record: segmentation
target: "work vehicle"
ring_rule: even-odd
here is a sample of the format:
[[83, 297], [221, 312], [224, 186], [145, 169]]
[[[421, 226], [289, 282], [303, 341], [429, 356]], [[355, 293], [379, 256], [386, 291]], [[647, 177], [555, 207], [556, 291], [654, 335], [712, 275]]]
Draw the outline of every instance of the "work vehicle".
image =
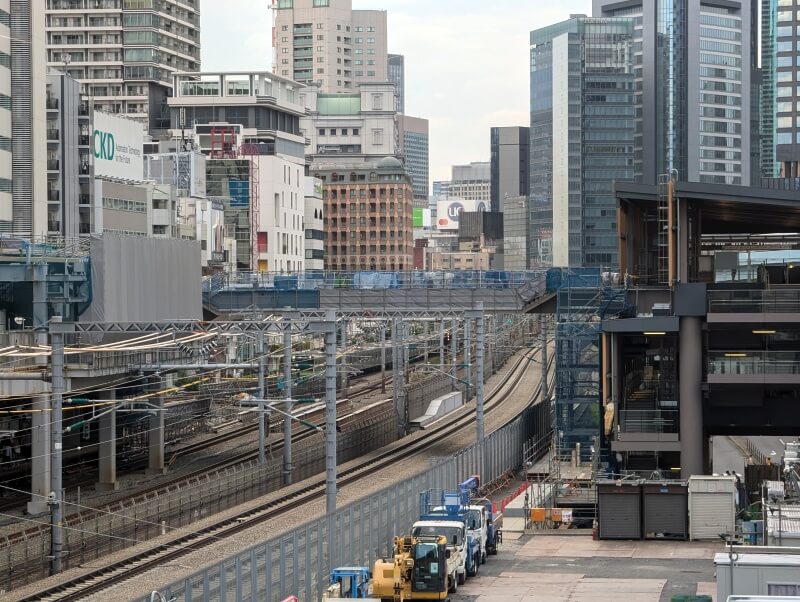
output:
[[494, 507], [493, 503], [485, 498], [478, 497], [480, 486], [480, 476], [474, 475], [459, 485], [460, 500], [463, 505], [466, 516], [468, 533], [480, 541], [481, 551], [481, 563], [485, 562], [487, 555], [497, 555], [497, 548], [500, 536], [499, 531], [495, 526]]
[[367, 599], [369, 592], [370, 571], [368, 567], [340, 567], [332, 571], [330, 577], [330, 584], [322, 600], [347, 599]]
[[403, 602], [407, 600], [446, 600], [449, 592], [457, 590], [457, 562], [448, 546], [444, 535], [432, 536], [399, 536], [394, 538], [394, 555], [392, 559], [378, 560], [374, 564], [372, 587], [372, 598], [378, 598], [384, 602]]

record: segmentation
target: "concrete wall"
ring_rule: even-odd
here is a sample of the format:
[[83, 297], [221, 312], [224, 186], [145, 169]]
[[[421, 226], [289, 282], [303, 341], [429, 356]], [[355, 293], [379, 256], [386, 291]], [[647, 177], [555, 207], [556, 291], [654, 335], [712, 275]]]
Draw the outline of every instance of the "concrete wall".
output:
[[81, 321], [152, 321], [202, 318], [200, 246], [198, 241], [170, 240], [108, 234], [102, 237], [93, 238], [91, 243], [93, 299], [90, 308], [81, 316]]

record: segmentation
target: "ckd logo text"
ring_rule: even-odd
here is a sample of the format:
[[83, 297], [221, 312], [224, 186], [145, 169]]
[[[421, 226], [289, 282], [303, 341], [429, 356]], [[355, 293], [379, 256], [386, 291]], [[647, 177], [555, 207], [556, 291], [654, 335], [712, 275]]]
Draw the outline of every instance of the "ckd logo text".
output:
[[93, 153], [95, 158], [111, 161], [114, 159], [116, 148], [115, 140], [113, 134], [99, 130], [95, 130], [93, 136]]

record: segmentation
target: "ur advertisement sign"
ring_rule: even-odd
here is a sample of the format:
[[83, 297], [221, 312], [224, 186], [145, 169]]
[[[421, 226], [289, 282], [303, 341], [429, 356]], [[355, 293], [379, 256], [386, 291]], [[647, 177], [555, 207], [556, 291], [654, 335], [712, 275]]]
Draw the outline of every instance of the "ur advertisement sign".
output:
[[462, 211], [472, 212], [489, 210], [489, 203], [484, 201], [469, 200], [463, 199], [450, 199], [446, 200], [439, 200], [437, 204], [437, 230], [459, 230], [459, 216]]
[[93, 112], [93, 129], [91, 142], [95, 176], [97, 177], [128, 181], [143, 181], [143, 125], [137, 122], [101, 112]]

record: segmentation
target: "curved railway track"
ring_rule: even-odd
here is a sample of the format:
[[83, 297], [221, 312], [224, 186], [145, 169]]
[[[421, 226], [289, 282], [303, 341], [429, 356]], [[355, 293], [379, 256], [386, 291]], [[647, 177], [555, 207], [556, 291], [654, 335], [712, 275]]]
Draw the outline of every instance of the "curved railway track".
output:
[[[159, 545], [27, 597], [26, 600], [45, 601], [77, 601], [98, 593], [158, 566], [238, 533], [300, 507], [316, 496], [324, 495], [325, 489], [324, 474], [315, 478], [304, 487], [245, 512], [220, 521], [203, 529], [191, 532], [168, 543]], [[422, 435], [400, 448], [380, 451], [337, 475], [337, 483], [339, 487], [351, 484], [409, 457], [424, 451], [433, 445], [455, 434], [474, 422], [474, 407], [451, 420], [422, 431]], [[520, 357], [494, 390], [486, 397], [485, 414], [493, 411], [516, 391], [527, 366], [538, 350], [531, 350]], [[534, 400], [541, 392], [541, 382], [529, 399]]]

